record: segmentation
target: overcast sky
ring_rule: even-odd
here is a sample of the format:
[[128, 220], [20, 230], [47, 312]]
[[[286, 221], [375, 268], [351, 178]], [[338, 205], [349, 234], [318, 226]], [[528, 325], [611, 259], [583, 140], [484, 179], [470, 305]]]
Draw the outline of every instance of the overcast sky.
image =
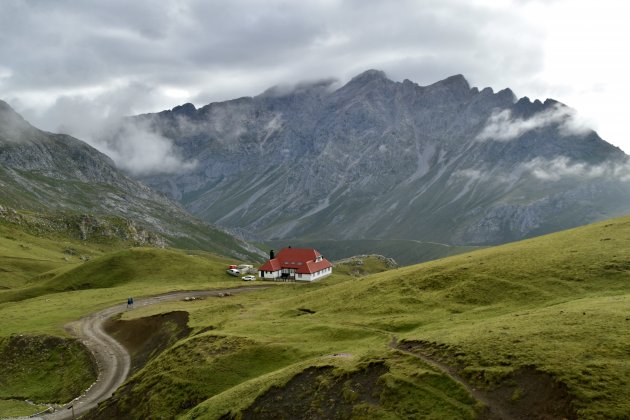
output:
[[542, 99], [552, 97], [574, 108], [604, 139], [630, 153], [630, 131], [626, 106], [630, 93], [630, 24], [630, 3], [619, 0], [475, 0], [381, 0], [256, 1], [250, 0], [203, 1], [199, 0], [160, 1], [148, 0], [1, 0], [0, 5], [0, 96], [37, 127], [86, 137], [110, 117], [163, 110], [190, 101], [197, 106], [241, 96], [253, 96], [274, 85], [334, 77], [343, 82], [369, 68], [383, 69], [393, 81], [407, 78], [424, 86], [461, 72], [474, 87], [510, 88], [519, 96]]

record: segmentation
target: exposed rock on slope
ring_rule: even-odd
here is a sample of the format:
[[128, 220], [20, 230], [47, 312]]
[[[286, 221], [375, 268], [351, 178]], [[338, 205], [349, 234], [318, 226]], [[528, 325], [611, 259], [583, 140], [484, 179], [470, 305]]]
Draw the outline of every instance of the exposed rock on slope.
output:
[[624, 179], [630, 177], [625, 153], [602, 140], [594, 131], [576, 126], [571, 109], [553, 100], [531, 102], [528, 98], [517, 99], [511, 90], [473, 89], [461, 74], [427, 86], [389, 80], [382, 71], [369, 70], [335, 91], [326, 83], [299, 86], [290, 92], [275, 88], [260, 95], [211, 104], [198, 109], [189, 104], [166, 111], [134, 118], [172, 140], [184, 159], [196, 159], [198, 165], [188, 173], [174, 176], [149, 176], [142, 180], [177, 200], [201, 218], [264, 240], [283, 238], [319, 239], [388, 238], [471, 244], [499, 243], [570, 227], [625, 213], [630, 209], [630, 189]]
[[127, 242], [134, 246], [150, 246], [162, 248], [166, 245], [164, 238], [147, 229], [138, 226], [133, 220], [116, 217], [97, 217], [89, 214], [63, 213], [52, 214], [48, 213], [20, 212], [14, 209], [0, 205], [0, 220], [20, 226], [26, 231], [31, 232], [37, 235], [63, 234], [85, 241], [104, 241], [119, 240]]

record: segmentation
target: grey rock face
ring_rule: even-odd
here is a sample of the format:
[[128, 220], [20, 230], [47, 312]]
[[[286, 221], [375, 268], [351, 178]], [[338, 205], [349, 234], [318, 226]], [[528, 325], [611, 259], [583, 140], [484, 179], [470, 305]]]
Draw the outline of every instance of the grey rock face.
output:
[[424, 87], [407, 80], [401, 83], [390, 81], [382, 71], [369, 70], [335, 91], [328, 83], [302, 85], [291, 91], [273, 88], [260, 95], [211, 104], [198, 109], [189, 104], [167, 111], [135, 117], [172, 140], [183, 157], [200, 162], [194, 170], [178, 175], [144, 177], [142, 181], [181, 202], [191, 213], [252, 238], [352, 239], [369, 238], [408, 239], [469, 244], [489, 244], [518, 239], [621, 214], [630, 210], [630, 191], [626, 182], [613, 176], [597, 176], [603, 167], [625, 166], [626, 155], [591, 131], [572, 129], [570, 109], [554, 101], [517, 100], [512, 90], [472, 89], [461, 74]]

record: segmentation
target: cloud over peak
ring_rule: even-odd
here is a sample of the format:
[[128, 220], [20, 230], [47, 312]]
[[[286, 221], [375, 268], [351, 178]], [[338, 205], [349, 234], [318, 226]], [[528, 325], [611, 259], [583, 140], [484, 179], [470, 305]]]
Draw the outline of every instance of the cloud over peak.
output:
[[557, 125], [558, 132], [561, 136], [584, 135], [590, 131], [586, 126], [583, 121], [579, 119], [575, 111], [569, 107], [556, 103], [526, 118], [514, 117], [510, 109], [495, 110], [488, 119], [485, 125], [476, 137], [477, 140], [482, 141], [490, 140], [494, 141], [505, 142], [513, 140], [518, 138], [530, 131]]

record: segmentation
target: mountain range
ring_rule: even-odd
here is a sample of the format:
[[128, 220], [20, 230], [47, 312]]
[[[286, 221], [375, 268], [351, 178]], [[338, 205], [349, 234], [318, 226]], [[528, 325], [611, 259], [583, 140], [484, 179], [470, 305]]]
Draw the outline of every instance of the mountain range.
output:
[[[178, 204], [121, 172], [110, 158], [82, 141], [67, 135], [49, 133], [33, 127], [11, 108], [6, 102], [0, 102], [0, 219], [14, 223], [27, 223], [59, 229], [78, 232], [84, 236], [89, 232], [116, 232], [125, 239], [133, 239], [134, 244], [158, 245], [167, 244], [180, 247], [204, 249], [227, 255], [244, 258], [256, 255], [256, 248], [236, 239], [227, 233], [195, 218]], [[22, 217], [12, 209], [27, 210], [37, 217]]]
[[198, 109], [190, 103], [160, 113], [139, 115], [130, 119], [171, 140], [182, 160], [196, 163], [192, 169], [176, 174], [142, 176], [141, 181], [175, 199], [194, 215], [250, 238], [262, 241], [299, 239], [303, 241], [373, 239], [417, 240], [460, 245], [486, 245], [516, 240], [627, 213], [630, 206], [629, 172], [625, 153], [601, 139], [596, 132], [581, 125], [572, 109], [558, 102], [517, 98], [510, 89], [498, 90], [473, 88], [460, 74], [427, 86], [390, 80], [382, 71], [368, 70], [339, 88], [329, 81], [301, 84], [290, 88], [274, 87], [259, 95], [210, 104]]

